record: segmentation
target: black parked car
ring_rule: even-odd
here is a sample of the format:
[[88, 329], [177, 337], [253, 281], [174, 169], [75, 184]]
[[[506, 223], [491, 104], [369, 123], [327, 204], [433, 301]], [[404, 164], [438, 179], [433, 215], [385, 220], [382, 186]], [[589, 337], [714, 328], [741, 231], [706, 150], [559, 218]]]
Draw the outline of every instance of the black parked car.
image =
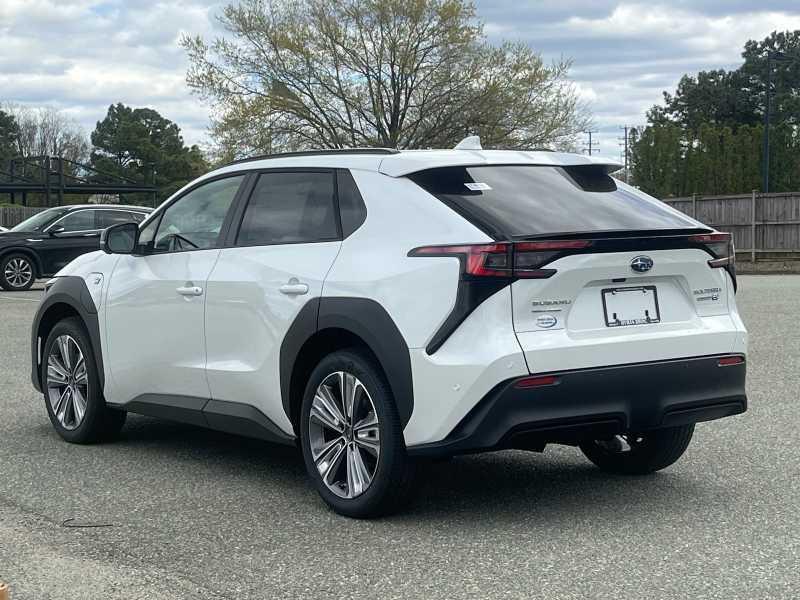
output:
[[0, 233], [0, 288], [9, 291], [20, 291], [30, 289], [36, 278], [49, 276], [55, 273], [78, 256], [99, 249], [100, 232], [111, 225], [127, 222], [141, 222], [153, 210], [147, 207], [111, 205], [77, 205], [52, 208], [36, 214], [8, 231]]

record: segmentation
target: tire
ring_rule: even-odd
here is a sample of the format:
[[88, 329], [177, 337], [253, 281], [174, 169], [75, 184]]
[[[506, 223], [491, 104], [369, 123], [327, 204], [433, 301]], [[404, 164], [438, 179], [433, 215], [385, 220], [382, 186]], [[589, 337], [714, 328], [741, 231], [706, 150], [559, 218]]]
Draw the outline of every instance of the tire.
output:
[[[126, 420], [127, 412], [112, 409], [107, 406], [100, 387], [97, 367], [92, 346], [83, 324], [78, 318], [72, 317], [61, 320], [53, 327], [44, 346], [41, 379], [43, 385], [45, 406], [52, 425], [61, 437], [69, 443], [85, 444], [112, 439], [118, 435]], [[80, 370], [81, 356], [85, 369]]]
[[[307, 471], [323, 500], [337, 513], [354, 518], [368, 518], [386, 515], [398, 510], [409, 500], [413, 486], [414, 466], [407, 456], [400, 420], [391, 390], [381, 370], [371, 357], [356, 349], [335, 352], [325, 357], [312, 372], [305, 391], [301, 408], [300, 441]], [[353, 389], [350, 417], [341, 400], [342, 380], [349, 382], [347, 389]], [[327, 409], [331, 402], [335, 404], [340, 424], [339, 431], [330, 426], [337, 418], [331, 419], [336, 413]], [[324, 470], [328, 483], [323, 477]]]
[[0, 259], [0, 287], [7, 291], [24, 291], [30, 289], [34, 282], [37, 276], [36, 267], [35, 263], [29, 255], [21, 253], [12, 253]]
[[687, 448], [693, 436], [694, 424], [683, 426], [659, 429], [640, 434], [627, 434], [606, 440], [595, 440], [582, 443], [580, 447], [585, 456], [602, 470], [618, 474], [633, 475], [641, 475], [653, 473], [671, 465], [681, 457]]

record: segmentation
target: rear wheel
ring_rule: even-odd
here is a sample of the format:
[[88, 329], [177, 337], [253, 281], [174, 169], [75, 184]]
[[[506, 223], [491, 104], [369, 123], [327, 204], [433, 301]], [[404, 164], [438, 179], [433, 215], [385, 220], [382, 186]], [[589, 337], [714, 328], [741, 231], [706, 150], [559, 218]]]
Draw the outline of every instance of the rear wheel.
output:
[[56, 324], [50, 333], [44, 347], [42, 370], [42, 381], [47, 412], [53, 426], [62, 438], [68, 442], [84, 444], [112, 438], [118, 434], [126, 419], [126, 412], [108, 408], [100, 388], [98, 371], [90, 341], [81, 321], [76, 318], [67, 318]]
[[666, 468], [678, 460], [686, 450], [693, 436], [694, 424], [684, 426], [658, 429], [642, 433], [629, 433], [602, 440], [594, 440], [582, 443], [580, 447], [586, 457], [598, 467], [608, 472], [633, 475], [648, 474]]
[[0, 260], [0, 287], [7, 291], [24, 291], [29, 289], [35, 281], [36, 275], [36, 269], [32, 259], [27, 254], [15, 253], [7, 256]]
[[312, 373], [306, 389], [301, 410], [301, 444], [307, 470], [323, 500], [335, 511], [348, 517], [365, 518], [387, 514], [401, 507], [409, 496], [412, 487], [413, 467], [406, 454], [402, 428], [391, 391], [379, 368], [370, 357], [357, 351], [338, 351], [324, 358]]

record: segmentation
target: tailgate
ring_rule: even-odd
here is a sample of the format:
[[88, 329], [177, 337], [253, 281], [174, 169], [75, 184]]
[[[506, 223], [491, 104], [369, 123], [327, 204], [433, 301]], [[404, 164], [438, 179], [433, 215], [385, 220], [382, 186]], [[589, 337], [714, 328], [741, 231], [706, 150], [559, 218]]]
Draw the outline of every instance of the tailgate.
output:
[[568, 255], [548, 265], [558, 271], [549, 279], [519, 279], [512, 284], [514, 326], [531, 372], [537, 373], [731, 352], [739, 332], [730, 314], [728, 302], [729, 277], [724, 269], [708, 267], [709, 255], [698, 248]]

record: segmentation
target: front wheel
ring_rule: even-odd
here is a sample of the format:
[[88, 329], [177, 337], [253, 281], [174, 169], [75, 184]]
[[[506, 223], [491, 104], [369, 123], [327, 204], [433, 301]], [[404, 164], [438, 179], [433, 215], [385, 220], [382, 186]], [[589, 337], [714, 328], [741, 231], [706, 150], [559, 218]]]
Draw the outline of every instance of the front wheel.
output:
[[16, 253], [7, 256], [0, 260], [0, 287], [7, 291], [24, 291], [29, 289], [35, 281], [36, 275], [36, 268], [32, 260], [27, 254]]
[[337, 513], [354, 518], [368, 518], [390, 513], [401, 507], [410, 494], [413, 476], [413, 466], [407, 457], [401, 424], [391, 391], [380, 369], [366, 353], [348, 350], [336, 352], [324, 358], [311, 374], [302, 403], [300, 431], [301, 445], [307, 470], [323, 500]]
[[593, 440], [582, 443], [580, 447], [585, 456], [602, 470], [615, 473], [631, 475], [645, 475], [666, 468], [678, 460], [686, 450], [693, 436], [694, 424], [682, 426], [658, 429], [642, 433], [628, 433], [601, 440]]
[[126, 412], [112, 409], [107, 406], [100, 388], [98, 370], [90, 340], [81, 321], [76, 318], [66, 318], [56, 324], [51, 331], [44, 346], [42, 370], [42, 382], [48, 415], [54, 428], [63, 439], [72, 443], [86, 444], [111, 438], [118, 434], [126, 419]]

